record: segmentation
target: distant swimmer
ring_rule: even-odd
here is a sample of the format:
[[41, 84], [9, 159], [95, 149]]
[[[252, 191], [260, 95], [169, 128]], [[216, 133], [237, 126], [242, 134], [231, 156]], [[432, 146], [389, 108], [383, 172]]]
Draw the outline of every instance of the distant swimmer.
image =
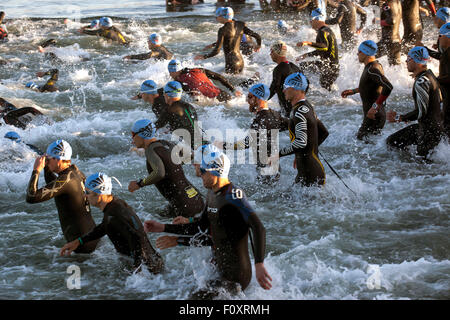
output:
[[427, 68], [427, 63], [430, 58], [427, 50], [423, 47], [415, 47], [408, 52], [407, 65], [408, 70], [415, 79], [412, 93], [415, 106], [414, 110], [406, 114], [399, 115], [394, 111], [387, 112], [387, 120], [390, 122], [408, 122], [418, 120], [418, 124], [412, 124], [389, 136], [386, 141], [388, 146], [400, 149], [405, 149], [412, 145], [417, 145], [417, 154], [422, 157], [427, 158], [432, 150], [439, 144], [443, 133], [440, 103], [441, 102], [440, 95], [439, 83], [431, 70]]
[[[35, 162], [34, 166], [27, 190], [26, 201], [31, 204], [43, 202], [54, 198], [57, 209], [62, 232], [66, 241], [70, 242], [89, 232], [95, 227], [95, 223], [91, 215], [90, 207], [85, 198], [85, 186], [84, 188], [85, 177], [75, 164], [71, 164], [72, 149], [68, 142], [64, 140], [58, 140], [49, 145], [45, 156], [38, 157]], [[94, 251], [97, 245], [98, 240], [94, 240], [84, 244], [75, 250], [76, 253], [89, 253]], [[44, 168], [44, 174], [47, 185], [42, 188], [38, 188], [39, 175]]]
[[[402, 46], [406, 54], [413, 46], [422, 41], [423, 31], [422, 20], [420, 16], [420, 0], [401, 0], [402, 11], [403, 33]], [[434, 5], [433, 0], [425, 0], [432, 15], [432, 16], [436, 16], [436, 10]]]
[[261, 287], [266, 290], [272, 289], [271, 278], [264, 265], [264, 260], [266, 244], [266, 232], [262, 223], [248, 201], [243, 190], [229, 181], [228, 176], [230, 169], [230, 161], [228, 157], [212, 145], [202, 146], [202, 153], [201, 164], [197, 165], [197, 170], [202, 179], [204, 185], [208, 190], [207, 201], [200, 218], [186, 224], [163, 224], [153, 220], [145, 221], [144, 225], [146, 232], [163, 232], [176, 234], [181, 236], [164, 236], [157, 239], [157, 248], [164, 249], [180, 245], [195, 245], [195, 241], [190, 241], [188, 236], [204, 240], [198, 245], [211, 246], [213, 253], [213, 262], [217, 267], [220, 275], [220, 279], [210, 281], [205, 289], [193, 294], [193, 298], [200, 299], [211, 299], [217, 296], [221, 289], [234, 294], [246, 289], [252, 280], [252, 268], [248, 248], [248, 237], [251, 236], [256, 275], [256, 279]]
[[240, 49], [240, 45], [243, 34], [256, 38], [257, 44], [254, 51], [259, 51], [261, 46], [261, 36], [247, 27], [244, 22], [233, 20], [234, 12], [232, 8], [228, 7], [221, 7], [216, 10], [216, 21], [225, 25], [218, 30], [218, 37], [214, 49], [209, 54], [203, 55], [198, 55], [193, 58], [196, 60], [201, 60], [216, 56], [220, 51], [223, 46], [225, 58], [225, 73], [238, 74], [242, 72], [244, 68], [244, 61]]
[[28, 144], [23, 141], [22, 140], [19, 134], [13, 131], [10, 131], [5, 134], [4, 138], [9, 139], [16, 142], [17, 143], [22, 143], [32, 150], [34, 152], [41, 156], [44, 154], [39, 148], [31, 144]]
[[57, 69], [52, 69], [46, 72], [40, 72], [36, 73], [37, 78], [38, 77], [43, 77], [49, 75], [50, 79], [46, 82], [46, 84], [42, 86], [38, 86], [38, 85], [31, 81], [31, 82], [26, 83], [26, 87], [36, 91], [43, 92], [54, 92], [58, 91], [58, 89], [55, 85], [59, 78], [59, 70]]
[[163, 114], [167, 112], [168, 106], [165, 100], [164, 95], [164, 88], [157, 88], [157, 84], [152, 80], [145, 80], [141, 85], [139, 94], [130, 99], [135, 100], [141, 99], [145, 102], [150, 104], [153, 112], [156, 116], [159, 119]]
[[202, 68], [183, 68], [180, 61], [174, 59], [169, 62], [168, 69], [171, 78], [181, 83], [185, 92], [193, 96], [202, 95], [209, 98], [217, 98], [217, 100], [221, 102], [230, 100], [233, 98], [230, 94], [215, 86], [211, 80], [215, 80], [218, 81], [237, 96], [241, 96], [241, 92], [235, 89], [235, 88], [226, 78], [219, 74], [210, 70]]
[[8, 41], [8, 32], [6, 27], [3, 23], [3, 21], [5, 17], [5, 12], [1, 11], [0, 12], [0, 44]]
[[160, 35], [156, 33], [154, 33], [149, 36], [148, 41], [148, 47], [151, 51], [147, 53], [135, 55], [129, 55], [124, 57], [123, 59], [140, 60], [146, 60], [152, 58], [159, 60], [168, 60], [172, 59], [173, 55], [166, 47], [162, 45], [162, 39]]
[[80, 32], [89, 35], [96, 35], [117, 43], [124, 45], [128, 45], [130, 43], [126, 39], [122, 34], [119, 29], [113, 26], [113, 22], [111, 18], [107, 17], [100, 18], [100, 29], [93, 30], [83, 27], [79, 30]]
[[[445, 24], [449, 22], [450, 22], [450, 9], [446, 7], [443, 7], [438, 10], [433, 18], [433, 21], [436, 27], [439, 29]], [[428, 51], [430, 56], [431, 57], [435, 59], [439, 60], [441, 56], [441, 53], [439, 49], [439, 41], [438, 41], [433, 45], [433, 49], [436, 49], [436, 51], [429, 48], [423, 45]]]
[[359, 93], [363, 104], [363, 122], [357, 134], [357, 139], [362, 140], [370, 134], [376, 134], [381, 132], [385, 124], [386, 118], [386, 112], [384, 106], [385, 102], [394, 87], [385, 76], [382, 66], [375, 58], [378, 48], [375, 42], [371, 40], [366, 40], [359, 45], [358, 52], [358, 59], [360, 63], [364, 63], [365, 67], [361, 76], [358, 88], [345, 90], [340, 94], [344, 98]]
[[28, 107], [18, 108], [13, 105], [4, 99], [0, 97], [0, 117], [4, 120], [6, 124], [14, 126], [23, 129], [25, 129], [29, 123], [33, 120], [33, 116], [39, 116], [43, 114], [40, 111], [32, 107]]
[[112, 194], [112, 184], [111, 177], [103, 173], [97, 173], [88, 177], [85, 184], [86, 198], [90, 204], [101, 209], [104, 212], [103, 221], [88, 233], [66, 244], [60, 251], [61, 256], [68, 255], [84, 244], [101, 238], [106, 234], [111, 241], [118, 253], [131, 257], [134, 261], [134, 268], [139, 268], [143, 263], [147, 266], [150, 272], [157, 274], [163, 271], [164, 267], [164, 263], [159, 253], [155, 251], [148, 239], [141, 221], [133, 209], [123, 200]]
[[278, 33], [282, 36], [294, 36], [296, 33], [296, 26], [290, 27], [286, 21], [284, 20], [278, 20], [277, 25], [277, 29]]
[[[50, 61], [53, 63], [57, 63], [61, 64], [65, 62], [57, 55], [58, 51], [59, 50], [55, 47], [57, 43], [58, 42], [54, 39], [48, 39], [40, 44], [38, 47], [39, 52], [44, 53], [45, 55], [45, 59]], [[79, 54], [79, 59], [82, 61], [86, 61], [90, 60], [89, 55], [89, 54], [84, 53], [86, 54]]]
[[270, 55], [273, 62], [277, 63], [277, 66], [274, 68], [272, 76], [272, 82], [270, 86], [270, 92], [269, 101], [276, 93], [278, 98], [279, 104], [282, 111], [285, 116], [289, 116], [292, 107], [285, 97], [283, 92], [284, 88], [283, 85], [286, 78], [291, 74], [301, 71], [299, 67], [293, 63], [288, 61], [286, 57], [287, 55], [287, 46], [283, 41], [279, 41], [271, 46]]
[[[366, 23], [367, 18], [367, 14], [365, 10], [357, 3], [353, 0], [336, 0], [339, 4], [335, 17], [326, 20], [324, 24], [331, 25], [337, 24], [339, 25], [343, 48], [347, 50], [351, 50], [356, 44], [356, 35], [360, 33], [364, 27]], [[357, 14], [359, 14], [361, 18], [361, 23], [358, 29], [356, 27]]]
[[438, 80], [440, 85], [440, 89], [443, 97], [442, 114], [444, 130], [449, 138], [450, 139], [450, 76], [450, 23], [447, 23], [440, 28], [440, 34], [438, 42], [439, 50], [441, 53], [440, 57], [439, 72]]
[[312, 27], [317, 31], [316, 42], [303, 41], [296, 44], [300, 47], [305, 46], [310, 46], [316, 49], [312, 52], [307, 53], [297, 58], [297, 62], [309, 57], [319, 57], [319, 60], [304, 62], [299, 63], [299, 67], [303, 72], [316, 73], [320, 73], [320, 85], [331, 92], [332, 85], [338, 77], [340, 68], [339, 63], [338, 45], [334, 33], [325, 23], [325, 14], [319, 9], [314, 9], [310, 18]]
[[166, 5], [170, 6], [183, 5], [193, 5], [197, 4], [204, 3], [204, 0], [166, 0]]
[[193, 217], [202, 211], [204, 204], [203, 199], [200, 193], [187, 179], [182, 168], [181, 161], [173, 143], [163, 140], [156, 139], [156, 128], [151, 120], [143, 119], [135, 122], [132, 128], [132, 134], [133, 144], [138, 148], [145, 149], [146, 162], [147, 170], [149, 175], [145, 178], [135, 181], [129, 182], [128, 191], [133, 192], [149, 185], [154, 185], [165, 199], [169, 202], [168, 215], [174, 217], [178, 216], [189, 217]]
[[318, 148], [328, 136], [328, 131], [321, 121], [320, 121], [315, 113], [313, 106], [306, 100], [306, 95], [309, 85], [307, 78], [301, 73], [295, 73], [287, 77], [284, 84], [284, 91], [286, 98], [290, 101], [293, 106], [290, 116], [289, 125], [289, 132], [291, 143], [280, 150], [278, 155], [273, 155], [270, 160], [271, 165], [279, 159], [277, 158], [295, 154], [294, 167], [297, 169], [298, 173], [295, 179], [295, 183], [300, 183], [304, 186], [321, 185], [325, 185], [325, 172], [322, 164], [318, 157], [319, 152]]
[[378, 50], [376, 57], [377, 59], [387, 54], [389, 65], [398, 65], [402, 62], [400, 61], [401, 43], [399, 29], [402, 17], [402, 10], [400, 0], [385, 0], [380, 10], [381, 38], [377, 44]]

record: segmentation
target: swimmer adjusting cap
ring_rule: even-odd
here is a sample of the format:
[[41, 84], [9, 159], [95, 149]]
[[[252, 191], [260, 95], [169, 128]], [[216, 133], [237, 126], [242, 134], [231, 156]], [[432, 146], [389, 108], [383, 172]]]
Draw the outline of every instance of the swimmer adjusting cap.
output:
[[112, 191], [112, 179], [116, 180], [120, 186], [122, 186], [118, 179], [114, 177], [110, 177], [104, 173], [99, 172], [89, 176], [86, 180], [85, 185], [86, 189], [88, 189], [93, 192], [100, 194], [111, 195]]
[[296, 90], [307, 91], [309, 84], [309, 83], [306, 77], [301, 73], [297, 72], [290, 75], [286, 78], [283, 85], [283, 89], [292, 88]]
[[213, 145], [209, 144], [200, 147], [196, 152], [198, 158], [201, 153], [201, 157], [200, 172], [209, 172], [214, 175], [221, 178], [228, 178], [230, 167], [230, 161], [228, 157], [221, 151]]
[[441, 7], [436, 13], [436, 17], [443, 21], [445, 23], [450, 22], [450, 9], [446, 7]]
[[310, 20], [314, 20], [325, 21], [326, 17], [322, 11], [321, 8], [315, 8], [311, 13]]
[[182, 86], [179, 82], [175, 81], [171, 81], [167, 83], [164, 88], [164, 93], [173, 98], [180, 98], [182, 94], [183, 90], [182, 91]]
[[234, 12], [232, 8], [228, 7], [220, 7], [216, 10], [215, 15], [216, 17], [220, 17], [224, 18], [228, 20], [232, 20], [234, 16]]
[[146, 80], [141, 84], [140, 91], [141, 93], [152, 94], [157, 94], [157, 84], [152, 80]]
[[7, 132], [4, 137], [5, 138], [16, 141], [17, 142], [21, 142], [21, 140], [19, 134], [13, 131], [9, 131], [11, 132]]
[[278, 41], [271, 46], [271, 51], [278, 55], [278, 56], [285, 57], [287, 53], [287, 47], [284, 41]]
[[170, 61], [168, 65], [168, 71], [171, 72], [177, 72], [182, 70], [183, 69], [180, 61], [175, 59], [174, 59]]
[[155, 45], [161, 45], [162, 41], [162, 39], [160, 35], [156, 33], [154, 33], [150, 35], [148, 41], [152, 42]]
[[249, 90], [249, 92], [261, 100], [267, 101], [270, 95], [270, 89], [267, 85], [260, 83], [253, 85]]
[[439, 33], [439, 34], [447, 37], [450, 38], [450, 22], [445, 24], [440, 28]]
[[57, 140], [48, 146], [46, 153], [49, 156], [55, 158], [59, 160], [71, 160], [72, 153], [72, 149], [68, 142], [64, 140]]
[[430, 58], [428, 51], [425, 47], [420, 46], [416, 46], [418, 47], [415, 47], [408, 52], [408, 57], [412, 58], [416, 63], [426, 65]]
[[378, 50], [377, 44], [374, 41], [370, 40], [366, 40], [361, 43], [358, 49], [360, 51], [366, 55], [369, 56], [375, 56]]
[[106, 27], [108, 28], [113, 26], [113, 22], [111, 18], [108, 17], [104, 17], [100, 19], [100, 24], [101, 26]]
[[132, 132], [142, 138], [146, 140], [154, 138], [156, 135], [156, 128], [152, 121], [147, 119], [142, 119], [135, 122], [132, 128]]
[[100, 20], [96, 19], [96, 20], [91, 21], [90, 26], [90, 28], [98, 28], [100, 24]]

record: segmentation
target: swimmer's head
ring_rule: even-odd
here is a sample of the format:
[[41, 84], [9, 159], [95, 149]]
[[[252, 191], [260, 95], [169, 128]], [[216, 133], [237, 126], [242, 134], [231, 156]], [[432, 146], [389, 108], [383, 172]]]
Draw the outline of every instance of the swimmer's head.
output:
[[182, 65], [180, 61], [176, 59], [174, 59], [170, 61], [168, 65], [168, 70], [170, 74], [172, 77], [176, 76], [175, 74], [183, 69]]
[[439, 31], [439, 35], [442, 36], [446, 36], [444, 37], [450, 38], [450, 22], [448, 23], [446, 23], [442, 26], [441, 27]]
[[285, 96], [286, 100], [291, 101], [299, 97], [303, 98], [306, 94], [309, 88], [309, 81], [302, 73], [298, 72], [299, 73], [294, 73], [288, 76], [285, 80], [283, 86], [283, 92]]
[[439, 28], [446, 23], [450, 22], [450, 9], [446, 7], [441, 7], [436, 13], [434, 20], [435, 25]]
[[232, 8], [228, 7], [220, 7], [216, 10], [215, 14], [216, 18], [222, 18], [226, 21], [232, 20], [234, 17], [234, 12]]
[[162, 39], [160, 35], [156, 33], [154, 33], [149, 36], [148, 41], [154, 45], [158, 46], [162, 44]]
[[269, 99], [270, 95], [270, 89], [267, 85], [260, 83], [253, 85], [249, 90], [249, 92], [247, 98], [247, 102], [249, 106], [249, 111], [253, 113], [267, 108], [267, 100]]
[[72, 152], [72, 148], [68, 142], [60, 139], [54, 142], [49, 145], [46, 151], [46, 155], [49, 157], [54, 158], [58, 160], [62, 160], [67, 161], [71, 160]]
[[155, 138], [156, 136], [156, 128], [152, 121], [148, 119], [142, 119], [137, 121], [133, 124], [133, 125], [131, 130], [133, 139], [137, 136], [145, 140], [149, 140]]
[[107, 17], [104, 17], [100, 19], [100, 23], [101, 27], [108, 28], [112, 27], [113, 26], [113, 22], [111, 18]]
[[375, 56], [378, 50], [378, 46], [377, 45], [374, 41], [370, 40], [366, 40], [361, 43], [358, 48], [358, 57], [360, 62], [362, 62], [366, 59], [366, 55], [370, 57]]
[[[413, 61], [417, 64], [426, 66], [430, 58], [428, 51], [425, 47], [420, 46], [416, 46], [408, 52], [408, 56], [407, 63], [410, 61]], [[413, 70], [409, 70], [409, 65], [407, 70], [411, 71]]]
[[445, 24], [440, 28], [439, 35], [438, 43], [439, 45], [439, 51], [442, 53], [444, 53], [447, 48], [450, 47], [450, 22]]
[[92, 20], [90, 24], [90, 28], [99, 28], [100, 26], [100, 20], [96, 19], [97, 20]]
[[[183, 90], [182, 89], [182, 84], [177, 81], [171, 81], [167, 83], [164, 88], [164, 94], [166, 98], [180, 99], [182, 95]], [[166, 104], [168, 101], [170, 99], [166, 99]]]
[[323, 13], [321, 8], [316, 8], [311, 12], [310, 19], [312, 21], [323, 21], [323, 23], [326, 19], [325, 14]]
[[5, 138], [12, 140], [18, 143], [21, 142], [21, 138], [20, 138], [19, 134], [13, 131], [9, 131], [11, 132], [7, 132], [4, 137]]
[[284, 41], [278, 41], [272, 45], [270, 49], [271, 55], [272, 60], [276, 62], [276, 58], [281, 57], [286, 57], [287, 53], [287, 47]]
[[149, 94], [157, 94], [157, 84], [152, 80], [145, 80], [141, 85], [140, 89], [140, 93]]
[[283, 20], [279, 20], [277, 24], [277, 28], [280, 33], [284, 35], [285, 34], [286, 34], [288, 30], [288, 26], [286, 22]]
[[230, 170], [230, 161], [228, 157], [214, 145], [209, 144], [201, 147], [195, 152], [197, 155], [197, 160], [200, 160], [199, 155], [201, 155], [201, 159], [199, 169], [205, 187], [210, 188], [214, 185], [214, 181], [217, 181], [217, 177], [218, 178], [228, 179], [228, 175]]
[[100, 195], [111, 195], [112, 193], [112, 178], [114, 179], [121, 185], [119, 181], [114, 177], [110, 177], [104, 173], [100, 172], [99, 172], [89, 176], [86, 180], [85, 185], [86, 190], [86, 194], [93, 192]]

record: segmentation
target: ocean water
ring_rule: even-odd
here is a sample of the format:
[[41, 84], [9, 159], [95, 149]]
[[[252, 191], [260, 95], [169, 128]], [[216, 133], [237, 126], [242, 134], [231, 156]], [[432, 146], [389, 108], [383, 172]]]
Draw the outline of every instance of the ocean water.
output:
[[[269, 292], [260, 288], [254, 276], [248, 288], [237, 296], [222, 294], [219, 299], [273, 299], [286, 300], [309, 299], [450, 299], [450, 243], [449, 236], [450, 190], [450, 146], [446, 140], [437, 147], [430, 164], [419, 163], [411, 153], [387, 150], [385, 138], [405, 125], [387, 123], [382, 134], [372, 138], [369, 144], [358, 141], [355, 136], [362, 120], [362, 110], [359, 95], [343, 100], [339, 94], [342, 90], [357, 87], [363, 67], [356, 59], [356, 50], [341, 53], [341, 71], [333, 93], [319, 88], [317, 76], [311, 76], [312, 87], [308, 97], [330, 134], [319, 150], [355, 193], [350, 192], [325, 164], [327, 183], [323, 188], [302, 188], [292, 183], [296, 173], [292, 166], [292, 157], [282, 158], [283, 172], [279, 183], [273, 187], [256, 184], [254, 166], [250, 164], [233, 164], [229, 178], [244, 190], [266, 228], [267, 242], [265, 265], [273, 280], [273, 287]], [[213, 16], [216, 6], [213, 2], [168, 11], [163, 1], [101, 1], [40, 1], [38, 6], [30, 6], [24, 1], [3, 1], [0, 10], [6, 11], [10, 41], [0, 46], [0, 57], [11, 62], [0, 68], [0, 96], [18, 106], [33, 106], [45, 113], [51, 123], [35, 123], [24, 131], [4, 124], [0, 128], [0, 136], [11, 130], [18, 132], [26, 142], [45, 150], [48, 144], [57, 139], [66, 139], [74, 149], [73, 161], [86, 174], [103, 171], [119, 179], [124, 187], [114, 186], [114, 193], [132, 206], [142, 220], [153, 219], [170, 222], [157, 213], [167, 204], [154, 187], [147, 187], [132, 194], [127, 191], [128, 182], [146, 176], [145, 159], [129, 151], [131, 146], [130, 129], [135, 120], [145, 118], [156, 119], [150, 108], [144, 102], [130, 100], [144, 80], [152, 79], [162, 86], [168, 81], [167, 62], [144, 61], [136, 63], [122, 61], [124, 55], [147, 52], [146, 36], [154, 32], [160, 33], [164, 43], [186, 67], [199, 66], [223, 73], [224, 63], [223, 55], [195, 63], [192, 58], [206, 45], [214, 42], [219, 26]], [[36, 155], [21, 144], [0, 138], [0, 299], [186, 299], [216, 274], [209, 262], [211, 255], [210, 248], [176, 248], [160, 251], [166, 263], [166, 272], [156, 276], [147, 272], [135, 273], [129, 268], [129, 261], [116, 253], [106, 236], [93, 254], [59, 257], [59, 249], [65, 244], [53, 201], [32, 205], [25, 203], [25, 192]], [[288, 58], [292, 61], [307, 50], [294, 47], [296, 42], [316, 38], [304, 14], [263, 12], [256, 0], [235, 8], [237, 19], [246, 21], [249, 27], [263, 36], [263, 49], [249, 58], [245, 57], [246, 69], [242, 75], [230, 77], [235, 84], [259, 71], [263, 83], [270, 84], [274, 65], [269, 56], [270, 45], [281, 38], [288, 43]], [[248, 129], [252, 119], [243, 95], [227, 103], [194, 102], [204, 129]], [[40, 84], [46, 80], [35, 79], [35, 73], [53, 67], [37, 50], [38, 44], [49, 37], [57, 39], [59, 48], [55, 52], [65, 63], [60, 66], [59, 92], [42, 94], [25, 89], [23, 84], [32, 80]], [[379, 59], [394, 88], [388, 100], [388, 108], [404, 113], [413, 108], [411, 93], [412, 79], [408, 74], [403, 56], [401, 66], [389, 67], [386, 57]], [[94, 17], [111, 16], [116, 25], [132, 42], [129, 48], [109, 44], [94, 37], [79, 34], [76, 30]], [[67, 286], [68, 268], [73, 265], [80, 267], [81, 289], [71, 291]], [[279, 37], [275, 25], [280, 17], [299, 27], [292, 36]], [[425, 43], [430, 46], [435, 42], [437, 32], [429, 19], [425, 18]], [[184, 167], [189, 180], [205, 194], [207, 193], [189, 165]], [[359, 39], [377, 39], [377, 26], [369, 25]], [[98, 224], [104, 215], [96, 208], [92, 208], [94, 218]], [[287, 134], [281, 134], [280, 146], [290, 143]], [[375, 8], [369, 7], [369, 21], [378, 14]], [[438, 62], [432, 61], [429, 67], [438, 75]], [[269, 104], [274, 110], [279, 108], [275, 97]], [[148, 234], [152, 245], [159, 235]], [[82, 62], [80, 56], [90, 57], [89, 61]], [[66, 25], [62, 22], [67, 16], [70, 20]]]

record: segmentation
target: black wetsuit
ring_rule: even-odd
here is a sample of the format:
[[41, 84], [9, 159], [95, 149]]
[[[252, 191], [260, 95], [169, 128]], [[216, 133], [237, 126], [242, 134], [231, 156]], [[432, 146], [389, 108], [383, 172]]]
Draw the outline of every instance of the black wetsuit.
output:
[[145, 263], [152, 273], [158, 273], [162, 272], [164, 265], [163, 261], [159, 253], [155, 251], [148, 239], [141, 221], [133, 209], [124, 201], [118, 198], [114, 197], [112, 201], [107, 204], [103, 210], [104, 214], [103, 221], [87, 234], [80, 237], [83, 243], [99, 239], [105, 235], [109, 237], [115, 248], [120, 253], [134, 258], [134, 268], [140, 267], [141, 263]]
[[24, 107], [19, 109], [18, 109], [8, 112], [4, 115], [3, 114], [3, 118], [6, 124], [12, 125], [22, 129], [25, 129], [29, 123], [33, 120], [33, 118], [27, 115], [42, 115], [42, 113], [36, 109], [31, 107]]
[[386, 112], [383, 104], [377, 112], [375, 116], [375, 120], [367, 118], [367, 113], [372, 106], [381, 95], [386, 98], [389, 96], [393, 88], [393, 86], [385, 76], [382, 66], [378, 61], [373, 61], [366, 65], [361, 76], [358, 88], [363, 105], [363, 122], [357, 134], [357, 138], [361, 140], [368, 135], [380, 133], [386, 122]]
[[225, 72], [228, 73], [237, 74], [242, 72], [244, 67], [244, 61], [240, 51], [240, 45], [243, 34], [254, 37], [257, 42], [257, 46], [261, 47], [261, 37], [255, 32], [246, 27], [244, 22], [234, 20], [223, 24], [225, 25], [218, 30], [218, 37], [214, 49], [208, 54], [204, 55], [204, 59], [209, 58], [217, 55], [223, 47], [225, 58]]
[[152, 51], [143, 54], [133, 55], [130, 56], [130, 59], [142, 60], [146, 60], [152, 58], [159, 60], [168, 60], [172, 59], [173, 55], [173, 54], [166, 49], [163, 45], [156, 47], [153, 48]]
[[144, 186], [154, 184], [159, 191], [169, 203], [169, 210], [168, 214], [173, 217], [180, 215], [186, 217], [192, 217], [199, 213], [203, 210], [204, 203], [200, 193], [186, 178], [181, 164], [175, 164], [172, 157], [174, 152], [174, 144], [164, 140], [159, 140], [150, 144], [145, 150], [147, 170], [149, 174], [148, 178], [143, 179], [141, 184]]
[[320, 85], [328, 90], [331, 90], [331, 85], [335, 82], [339, 75], [339, 64], [338, 47], [335, 35], [329, 27], [325, 25], [319, 29], [316, 38], [316, 42], [312, 43], [310, 46], [317, 49], [315, 51], [305, 54], [305, 57], [320, 57], [320, 60], [314, 61], [303, 62], [299, 64], [299, 68], [304, 72], [316, 73], [320, 73]]
[[280, 63], [274, 68], [272, 82], [270, 86], [270, 92], [269, 101], [276, 93], [278, 98], [280, 107], [283, 112], [284, 116], [289, 116], [292, 107], [285, 97], [283, 91], [283, 85], [286, 78], [292, 73], [301, 72], [300, 68], [292, 62], [285, 61]]
[[151, 107], [153, 112], [159, 120], [168, 108], [168, 106], [166, 102], [165, 101], [164, 94], [164, 90], [163, 88], [159, 88], [157, 91], [158, 95], [157, 99], [156, 97]]
[[59, 76], [59, 72], [58, 69], [52, 69], [48, 71], [43, 76], [48, 75], [52, 76], [50, 78], [45, 85], [39, 87], [39, 91], [42, 92], [54, 92], [58, 91], [58, 89], [55, 84], [58, 80]]
[[440, 56], [439, 74], [438, 79], [440, 85], [440, 89], [443, 97], [443, 105], [442, 116], [444, 129], [448, 137], [450, 138], [450, 108], [449, 104], [450, 100], [450, 46]]
[[339, 3], [336, 16], [334, 18], [328, 19], [324, 22], [328, 25], [339, 24], [343, 47], [346, 49], [351, 49], [356, 45], [356, 41], [355, 37], [356, 33], [356, 14], [358, 13], [361, 17], [361, 22], [360, 29], [362, 29], [365, 25], [367, 17], [366, 11], [358, 4], [352, 0], [344, 0]]
[[197, 234], [201, 231], [210, 233], [211, 241], [205, 245], [211, 244], [215, 262], [223, 280], [240, 284], [242, 289], [245, 290], [251, 281], [252, 274], [252, 270], [248, 248], [248, 241], [249, 229], [252, 229], [252, 235], [255, 263], [262, 263], [264, 260], [266, 241], [265, 236], [265, 228], [254, 211], [249, 204], [243, 191], [230, 183], [216, 192], [209, 189], [205, 208], [199, 220], [189, 224], [169, 225], [166, 224], [164, 232], [192, 236]]
[[184, 141], [189, 145], [191, 145], [191, 149], [195, 151], [195, 138], [200, 139], [202, 138], [202, 134], [198, 125], [198, 117], [196, 112], [193, 106], [185, 101], [180, 100], [175, 102], [170, 106], [166, 104], [166, 108], [160, 115], [158, 119], [155, 123], [156, 128], [158, 129], [168, 125], [169, 129], [172, 133], [178, 129], [183, 129], [188, 131], [190, 135], [190, 141]]
[[[245, 138], [245, 139], [234, 144], [234, 150], [247, 149], [252, 147], [254, 156], [253, 157], [257, 159], [257, 164], [256, 168], [258, 173], [258, 180], [269, 183], [279, 179], [279, 167], [273, 175], [265, 175], [261, 172], [261, 168], [267, 167], [268, 158], [271, 156], [273, 151], [279, 151], [272, 149], [272, 142], [278, 143], [278, 131], [274, 137], [271, 131], [272, 130], [284, 131], [288, 129], [289, 119], [283, 118], [279, 112], [268, 108], [258, 111], [250, 127], [253, 132]], [[222, 149], [226, 150], [227, 145], [225, 142]]]
[[407, 114], [399, 116], [402, 122], [418, 120], [418, 124], [413, 124], [393, 134], [387, 138], [387, 144], [392, 147], [403, 149], [411, 145], [417, 145], [417, 152], [419, 156], [426, 157], [430, 151], [436, 147], [440, 141], [443, 132], [442, 127], [442, 122], [440, 106], [440, 93], [438, 81], [431, 70], [426, 70], [418, 75], [414, 83], [412, 93], [415, 105], [415, 109]]
[[400, 0], [388, 0], [383, 3], [381, 9], [380, 8], [381, 40], [377, 44], [378, 47], [377, 58], [387, 55], [388, 59], [390, 65], [397, 65], [401, 63], [400, 56], [401, 47], [399, 30], [402, 14], [402, 10]]
[[289, 122], [289, 129], [291, 144], [280, 150], [279, 155], [281, 157], [290, 155], [295, 153], [296, 164], [298, 172], [295, 182], [300, 183], [305, 186], [310, 186], [316, 184], [322, 185], [325, 184], [325, 172], [322, 164], [318, 157], [318, 146], [328, 137], [328, 132], [324, 125], [317, 117], [311, 104], [306, 100], [301, 100], [292, 109]]
[[[72, 165], [55, 176], [46, 166], [44, 169], [44, 174], [47, 185], [39, 190], [38, 185], [39, 175], [37, 171], [33, 170], [28, 186], [26, 200], [29, 203], [40, 203], [54, 198], [57, 209], [62, 231], [67, 242], [70, 242], [87, 233], [95, 227], [95, 223], [91, 215], [90, 207], [85, 198], [85, 190], [84, 186], [85, 180], [85, 175], [78, 169], [76, 165]], [[83, 244], [74, 251], [78, 253], [89, 253], [95, 250], [98, 240], [94, 240]]]
[[[402, 18], [404, 30], [403, 35], [403, 48], [406, 53], [413, 47], [415, 46], [416, 41], [422, 41], [423, 34], [423, 30], [419, 7], [420, 8], [419, 0], [401, 0], [402, 12]], [[430, 0], [425, 0], [433, 15], [434, 16], [436, 12], [433, 2]]]
[[82, 32], [88, 35], [96, 35], [105, 38], [114, 42], [118, 42], [120, 44], [126, 45], [130, 44], [128, 42], [122, 34], [116, 27], [112, 26], [112, 27], [105, 29], [89, 30], [85, 29], [84, 28]]

